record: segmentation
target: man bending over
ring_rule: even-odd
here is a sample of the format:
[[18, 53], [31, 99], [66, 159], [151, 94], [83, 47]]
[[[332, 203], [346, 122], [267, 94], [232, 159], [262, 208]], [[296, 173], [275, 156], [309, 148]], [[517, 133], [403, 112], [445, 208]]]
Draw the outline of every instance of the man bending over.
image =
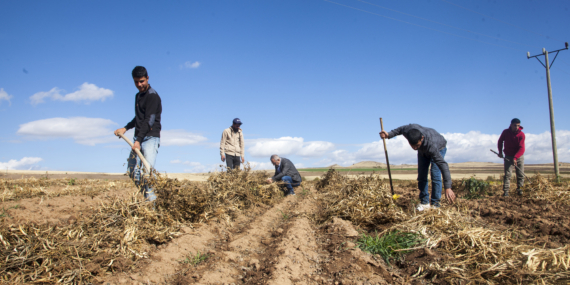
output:
[[289, 159], [285, 158], [281, 158], [275, 154], [270, 157], [271, 162], [275, 167], [275, 173], [273, 177], [267, 179], [268, 184], [269, 183], [280, 181], [285, 182], [286, 191], [285, 192], [285, 196], [290, 195], [295, 195], [294, 188], [299, 186], [302, 181], [301, 177], [299, 173], [293, 164]]
[[[380, 133], [380, 137], [389, 139], [402, 134], [408, 141], [410, 145], [413, 149], [418, 151], [418, 187], [420, 191], [419, 198], [421, 203], [417, 208], [418, 211], [422, 211], [440, 207], [440, 203], [442, 188], [442, 181], [441, 176], [443, 175], [445, 190], [445, 195], [449, 202], [453, 203], [455, 199], [455, 195], [451, 188], [452, 183], [448, 165], [444, 159], [447, 150], [446, 146], [447, 142], [443, 136], [433, 129], [424, 127], [417, 124], [408, 124], [400, 127], [389, 132], [383, 131]], [[432, 186], [431, 201], [428, 187], [428, 170], [431, 164], [431, 174]]]

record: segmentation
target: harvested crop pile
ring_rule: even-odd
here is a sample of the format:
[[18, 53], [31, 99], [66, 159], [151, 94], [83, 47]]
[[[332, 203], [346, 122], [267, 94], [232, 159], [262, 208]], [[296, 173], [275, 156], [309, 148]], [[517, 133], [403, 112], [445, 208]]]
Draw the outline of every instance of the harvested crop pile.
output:
[[558, 183], [554, 185], [546, 178], [538, 174], [531, 178], [528, 184], [523, 188], [529, 190], [524, 192], [533, 199], [540, 200], [547, 200], [553, 202], [557, 202], [563, 204], [570, 205], [570, 185], [568, 185], [568, 182], [564, 183]]
[[429, 248], [437, 248], [453, 257], [452, 261], [441, 264], [436, 262], [422, 266], [418, 270], [417, 277], [438, 275], [454, 284], [461, 280], [468, 280], [480, 283], [510, 283], [535, 281], [539, 279], [550, 281], [563, 278], [570, 278], [570, 245], [555, 249], [547, 249], [534, 245], [531, 241], [517, 238], [515, 234], [486, 227], [484, 223], [479, 223], [469, 216], [455, 208], [449, 208], [442, 210], [432, 210], [416, 216], [391, 228], [409, 232], [417, 232], [428, 238], [424, 245]]
[[[53, 197], [67, 195], [83, 195], [94, 196], [101, 192], [129, 187], [133, 183], [129, 181], [116, 181], [110, 182], [101, 180], [83, 179], [62, 179], [27, 178], [14, 180], [6, 179], [0, 179], [0, 190], [1, 188], [0, 199], [2, 202], [12, 200], [37, 197], [38, 196], [46, 196]], [[53, 191], [55, 187], [58, 191]]]
[[321, 212], [318, 218], [321, 222], [325, 221], [334, 216], [349, 220], [355, 225], [365, 227], [371, 227], [377, 224], [389, 223], [406, 220], [407, 216], [403, 211], [394, 204], [388, 185], [381, 179], [377, 176], [360, 176], [354, 180], [341, 175], [333, 169], [330, 169], [316, 185], [317, 190], [320, 194]]
[[211, 175], [206, 183], [188, 182], [182, 182], [170, 179], [160, 179], [156, 181], [157, 195], [162, 198], [157, 201], [157, 208], [167, 211], [173, 218], [179, 221], [187, 221], [195, 223], [200, 223], [210, 221], [219, 221], [223, 220], [228, 222], [234, 219], [239, 212], [257, 205], [272, 205], [283, 195], [277, 183], [265, 184], [267, 177], [263, 172], [252, 172], [248, 166], [244, 171], [217, 172]]
[[248, 170], [229, 173], [225, 172], [214, 174], [207, 183], [184, 183], [158, 176], [153, 182], [157, 188], [156, 210], [152, 209], [154, 204], [142, 201], [140, 195], [134, 193], [130, 199], [115, 199], [111, 203], [103, 204], [93, 216], [81, 217], [77, 222], [65, 226], [44, 224], [40, 225], [29, 222], [17, 225], [11, 225], [0, 228], [0, 277], [2, 281], [13, 283], [80, 283], [97, 281], [97, 277], [103, 275], [108, 271], [124, 271], [140, 258], [148, 257], [149, 245], [165, 243], [176, 236], [180, 225], [184, 223], [231, 220], [237, 212], [259, 204], [271, 204], [282, 196], [276, 185], [261, 185], [263, 177]]

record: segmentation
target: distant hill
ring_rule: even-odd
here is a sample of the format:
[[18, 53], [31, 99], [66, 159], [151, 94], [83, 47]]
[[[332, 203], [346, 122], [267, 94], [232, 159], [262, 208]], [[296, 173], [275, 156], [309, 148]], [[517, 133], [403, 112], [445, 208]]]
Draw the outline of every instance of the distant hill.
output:
[[386, 168], [386, 164], [373, 161], [362, 161], [364, 162], [359, 162], [354, 164], [351, 166], [349, 167], [356, 168], [374, 168], [372, 167], [381, 168]]

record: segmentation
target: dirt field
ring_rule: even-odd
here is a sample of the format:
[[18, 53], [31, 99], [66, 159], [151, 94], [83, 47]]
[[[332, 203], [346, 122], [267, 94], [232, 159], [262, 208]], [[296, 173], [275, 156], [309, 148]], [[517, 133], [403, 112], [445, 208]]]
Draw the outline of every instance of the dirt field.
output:
[[[256, 204], [245, 210], [237, 210], [235, 218], [203, 223], [182, 222], [171, 239], [163, 242], [143, 241], [145, 255], [141, 258], [110, 259], [102, 255], [94, 255], [90, 259], [77, 257], [68, 270], [89, 270], [87, 283], [102, 284], [467, 284], [444, 274], [417, 274], [433, 262], [444, 264], [456, 260], [460, 255], [452, 255], [437, 248], [419, 248], [388, 265], [381, 257], [362, 251], [356, 244], [361, 233], [380, 233], [397, 225], [391, 222], [359, 227], [349, 221], [336, 217], [322, 221], [319, 217], [325, 207], [320, 201], [321, 197], [314, 184], [305, 183], [297, 189], [297, 195], [278, 198], [274, 205]], [[28, 223], [63, 227], [79, 223], [87, 217], [100, 212], [101, 205], [132, 199], [137, 190], [124, 176], [102, 176], [98, 179], [43, 178], [41, 190], [24, 191], [26, 185], [42, 178], [15, 179], [11, 177], [2, 178], [3, 194], [1, 220], [3, 228], [18, 231], [19, 226]], [[553, 249], [562, 248], [570, 243], [570, 207], [568, 203], [538, 199], [527, 195], [523, 196], [501, 197], [497, 186], [483, 199], [461, 199], [453, 206], [445, 204], [442, 209], [457, 209], [488, 229], [513, 233], [539, 248]], [[396, 200], [396, 206], [412, 219], [422, 214], [414, 211], [419, 196], [414, 182], [403, 182], [396, 184], [395, 193], [402, 196]], [[2, 279], [8, 282], [17, 270], [3, 270]], [[3, 259], [7, 256], [9, 247], [4, 244]], [[513, 279], [510, 283], [515, 284], [522, 280]], [[83, 283], [75, 279], [70, 283]], [[460, 197], [466, 193], [458, 191]]]

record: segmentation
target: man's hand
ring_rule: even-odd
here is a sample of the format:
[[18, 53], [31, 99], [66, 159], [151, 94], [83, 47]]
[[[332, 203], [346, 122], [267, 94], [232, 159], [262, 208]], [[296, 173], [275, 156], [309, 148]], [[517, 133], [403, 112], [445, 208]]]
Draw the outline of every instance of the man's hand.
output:
[[120, 128], [114, 131], [114, 135], [118, 136], [121, 135], [122, 135], [127, 131], [126, 128]]
[[241, 163], [244, 163], [244, 157], [242, 155], [241, 159]]
[[221, 157], [221, 161], [224, 162], [225, 162], [225, 158], [226, 159], [224, 154], [222, 154]]
[[516, 166], [518, 166], [517, 161], [517, 159], [515, 158], [513, 158], [514, 164]]
[[135, 141], [135, 143], [133, 145], [132, 150], [138, 149], [140, 152], [141, 147], [139, 141]]
[[273, 182], [272, 178], [269, 178], [265, 181], [269, 184], [271, 184]]
[[449, 189], [445, 189], [445, 195], [446, 199], [451, 203], [449, 204], [453, 204], [456, 198], [455, 194], [454, 193], [451, 188], [447, 188]]
[[385, 139], [390, 138], [387, 136], [389, 136], [387, 132], [386, 131], [382, 131], [378, 134], [380, 134], [381, 138]]
[[503, 154], [501, 152], [500, 154], [499, 152], [498, 157], [503, 158], [504, 158]]

